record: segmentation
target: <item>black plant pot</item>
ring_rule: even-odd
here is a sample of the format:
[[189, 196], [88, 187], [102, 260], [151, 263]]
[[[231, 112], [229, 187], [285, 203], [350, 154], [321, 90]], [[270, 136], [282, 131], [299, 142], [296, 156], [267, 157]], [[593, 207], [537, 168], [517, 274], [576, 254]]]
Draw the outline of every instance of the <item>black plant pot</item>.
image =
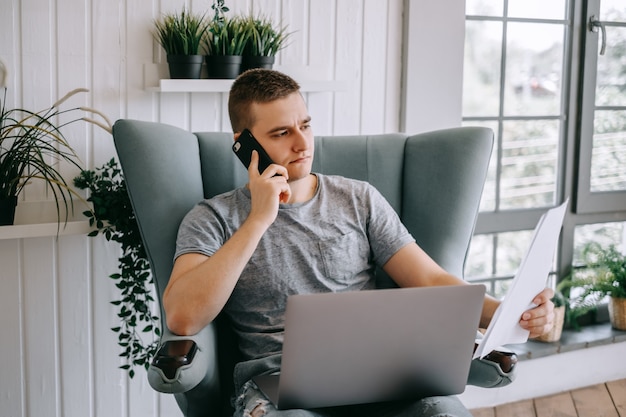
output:
[[203, 59], [203, 55], [167, 55], [167, 60], [171, 79], [197, 79], [201, 78], [201, 74]]
[[208, 74], [208, 78], [217, 79], [236, 79], [240, 72], [242, 61], [242, 56], [238, 55], [206, 55], [206, 61]]
[[17, 196], [13, 196], [6, 198], [0, 198], [0, 226], [5, 225], [13, 225], [14, 223], [15, 211], [17, 203]]
[[275, 61], [275, 56], [252, 56], [244, 55], [242, 60], [241, 73], [242, 73], [249, 69], [258, 68], [272, 69], [273, 65]]

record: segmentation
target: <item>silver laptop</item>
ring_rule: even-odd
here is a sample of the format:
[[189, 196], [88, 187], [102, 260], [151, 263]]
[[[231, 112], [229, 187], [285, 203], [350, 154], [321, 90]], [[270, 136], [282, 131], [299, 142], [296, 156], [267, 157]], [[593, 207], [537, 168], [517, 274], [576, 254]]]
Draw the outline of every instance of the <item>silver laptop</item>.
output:
[[258, 376], [252, 379], [277, 408], [314, 408], [406, 399], [415, 399], [436, 395], [450, 395], [462, 393], [466, 385], [485, 292], [483, 285], [453, 286], [375, 290], [290, 296], [287, 301], [285, 331], [281, 369], [280, 374]]

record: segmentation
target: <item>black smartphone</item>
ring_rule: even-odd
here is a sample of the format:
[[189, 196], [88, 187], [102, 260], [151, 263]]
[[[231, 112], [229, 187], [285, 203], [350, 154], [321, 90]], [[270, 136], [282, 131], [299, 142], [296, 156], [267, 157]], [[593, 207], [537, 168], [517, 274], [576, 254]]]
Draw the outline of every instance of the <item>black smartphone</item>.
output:
[[273, 163], [273, 162], [266, 152], [254, 137], [248, 129], [244, 129], [233, 145], [232, 148], [234, 152], [238, 157], [246, 168], [247, 169], [251, 161], [252, 151], [257, 150], [259, 157], [259, 172], [263, 173], [266, 168]]
[[197, 351], [197, 344], [192, 340], [184, 339], [182, 340], [174, 340], [165, 342], [160, 348], [153, 359], [153, 365], [154, 365], [162, 370], [168, 378], [174, 378], [177, 370], [181, 367], [189, 364], [193, 359]]

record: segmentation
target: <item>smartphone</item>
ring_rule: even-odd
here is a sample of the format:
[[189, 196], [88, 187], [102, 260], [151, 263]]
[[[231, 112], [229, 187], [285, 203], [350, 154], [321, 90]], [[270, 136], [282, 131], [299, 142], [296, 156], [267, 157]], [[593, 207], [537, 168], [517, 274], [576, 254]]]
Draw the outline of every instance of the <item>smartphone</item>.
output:
[[189, 364], [193, 359], [197, 351], [197, 344], [192, 340], [184, 339], [182, 340], [174, 340], [165, 342], [160, 348], [154, 358], [152, 363], [163, 371], [167, 377], [171, 379], [175, 377], [176, 371], [181, 367]]
[[246, 168], [247, 169], [251, 161], [252, 151], [257, 150], [259, 157], [259, 162], [258, 167], [260, 173], [263, 173], [266, 168], [273, 163], [273, 162], [266, 152], [254, 137], [248, 129], [244, 129], [233, 145], [232, 148], [234, 152], [238, 157]]

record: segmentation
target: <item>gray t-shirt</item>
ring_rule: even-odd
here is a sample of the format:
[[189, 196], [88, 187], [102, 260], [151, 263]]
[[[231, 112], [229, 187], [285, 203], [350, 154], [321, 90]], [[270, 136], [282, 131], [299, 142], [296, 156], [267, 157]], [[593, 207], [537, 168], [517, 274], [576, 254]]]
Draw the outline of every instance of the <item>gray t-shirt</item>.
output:
[[[375, 267], [384, 265], [400, 248], [415, 240], [406, 229], [393, 209], [379, 192], [368, 183], [342, 177], [317, 174], [318, 187], [313, 198], [307, 202], [296, 204], [281, 204], [275, 222], [268, 228], [240, 277], [224, 309], [231, 321], [239, 340], [240, 349], [246, 362], [239, 364], [234, 374], [237, 387], [256, 374], [267, 372], [279, 365], [284, 331], [284, 315], [287, 297], [292, 294], [349, 291], [375, 288]], [[176, 257], [186, 253], [199, 253], [211, 256], [228, 240], [247, 218], [251, 203], [249, 190], [243, 187], [201, 202], [190, 211], [181, 224], [178, 235]]]

